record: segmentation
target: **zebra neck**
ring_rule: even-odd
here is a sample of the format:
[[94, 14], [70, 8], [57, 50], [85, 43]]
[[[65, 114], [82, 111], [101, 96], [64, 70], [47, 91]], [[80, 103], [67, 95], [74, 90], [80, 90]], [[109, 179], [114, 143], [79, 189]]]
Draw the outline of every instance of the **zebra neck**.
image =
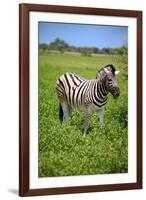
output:
[[101, 97], [102, 95], [102, 99], [106, 99], [108, 94], [108, 91], [106, 89], [105, 82], [103, 81], [98, 81], [97, 84], [96, 88], [97, 86], [97, 92], [98, 92]]
[[92, 94], [93, 102], [96, 106], [100, 108], [104, 106], [107, 102], [107, 91], [106, 91], [104, 86], [101, 82], [96, 80], [94, 83], [93, 90], [94, 92]]

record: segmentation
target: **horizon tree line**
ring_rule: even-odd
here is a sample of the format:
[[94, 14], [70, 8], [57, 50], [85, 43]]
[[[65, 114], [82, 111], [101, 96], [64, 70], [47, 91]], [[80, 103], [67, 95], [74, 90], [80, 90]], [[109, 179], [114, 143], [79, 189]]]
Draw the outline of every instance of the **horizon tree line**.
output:
[[115, 55], [123, 55], [127, 56], [128, 52], [128, 50], [127, 46], [122, 45], [124, 46], [117, 48], [105, 47], [101, 48], [95, 47], [78, 47], [71, 45], [69, 45], [66, 41], [59, 38], [56, 38], [54, 41], [49, 44], [43, 43], [39, 44], [39, 49], [45, 51], [47, 51], [49, 54], [49, 51], [58, 51], [60, 53], [69, 52], [80, 53], [82, 55], [87, 56], [91, 56], [93, 54], [98, 54]]

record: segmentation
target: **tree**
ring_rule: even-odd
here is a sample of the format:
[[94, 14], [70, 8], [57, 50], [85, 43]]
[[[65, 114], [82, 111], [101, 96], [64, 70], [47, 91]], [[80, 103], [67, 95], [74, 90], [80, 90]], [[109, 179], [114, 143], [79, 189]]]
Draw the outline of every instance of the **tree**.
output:
[[117, 49], [117, 54], [119, 55], [120, 59], [120, 60], [126, 67], [128, 64], [128, 48], [124, 46], [122, 47]]
[[48, 48], [48, 45], [44, 43], [43, 43], [39, 45], [39, 48], [45, 50], [49, 49]]
[[82, 48], [80, 49], [81, 55], [86, 56], [91, 56], [92, 52], [90, 48]]
[[93, 52], [94, 54], [99, 53], [99, 48], [94, 47], [93, 50]]
[[110, 48], [103, 48], [102, 51], [106, 54], [110, 54]]
[[61, 38], [56, 38], [55, 41], [50, 43], [49, 48], [51, 49], [60, 51], [61, 53], [65, 52], [63, 51], [69, 47], [69, 46], [65, 41], [60, 39]]

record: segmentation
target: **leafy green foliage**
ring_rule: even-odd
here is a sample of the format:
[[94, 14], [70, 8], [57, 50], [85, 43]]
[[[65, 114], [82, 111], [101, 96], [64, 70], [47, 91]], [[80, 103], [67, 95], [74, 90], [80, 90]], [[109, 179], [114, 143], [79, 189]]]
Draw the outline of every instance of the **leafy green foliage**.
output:
[[[72, 55], [52, 54], [48, 54], [41, 51], [39, 59], [39, 177], [65, 176], [95, 174], [126, 173], [128, 169], [128, 142], [127, 119], [127, 82], [124, 77], [125, 72], [123, 68], [123, 64], [111, 56], [103, 56], [89, 57]], [[104, 126], [101, 130], [98, 126], [97, 113], [92, 114], [89, 133], [85, 139], [82, 134], [83, 116], [82, 112], [73, 112], [70, 124], [66, 125], [61, 125], [59, 119], [59, 105], [55, 90], [56, 82], [60, 75], [68, 71], [74, 72], [89, 79], [95, 78], [97, 72], [100, 68], [109, 63], [111, 63], [117, 67], [120, 71], [118, 79], [120, 90], [120, 96], [116, 101], [109, 93], [109, 100], [105, 110], [104, 119]]]
[[58, 53], [72, 52], [73, 53], [77, 52], [82, 55], [85, 56], [90, 56], [94, 54], [98, 54], [113, 55], [120, 55], [123, 60], [122, 56], [123, 57], [124, 55], [125, 59], [122, 61], [126, 61], [126, 58], [125, 56], [127, 52], [127, 47], [112, 48], [108, 47], [104, 47], [100, 49], [101, 48], [93, 47], [79, 47], [73, 46], [69, 44], [65, 41], [59, 38], [57, 38], [49, 44], [43, 44], [45, 43], [39, 44], [39, 49], [45, 51], [51, 52], [52, 50], [57, 52], [58, 50]]

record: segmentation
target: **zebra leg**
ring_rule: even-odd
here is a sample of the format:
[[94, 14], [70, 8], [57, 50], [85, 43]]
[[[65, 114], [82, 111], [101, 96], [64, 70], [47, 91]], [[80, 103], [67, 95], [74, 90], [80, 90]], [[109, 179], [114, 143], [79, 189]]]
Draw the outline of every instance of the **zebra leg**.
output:
[[69, 106], [67, 102], [61, 102], [61, 104], [63, 112], [63, 123], [65, 123], [69, 121], [70, 117], [70, 110]]
[[104, 110], [102, 109], [101, 108], [98, 112], [99, 126], [101, 129], [103, 126], [103, 116]]
[[84, 123], [83, 130], [84, 128], [84, 133], [83, 134], [85, 138], [86, 135], [89, 127], [90, 121], [90, 113], [87, 109], [86, 112], [84, 114]]
[[69, 119], [71, 119], [72, 111], [72, 107], [70, 105], [69, 107]]

